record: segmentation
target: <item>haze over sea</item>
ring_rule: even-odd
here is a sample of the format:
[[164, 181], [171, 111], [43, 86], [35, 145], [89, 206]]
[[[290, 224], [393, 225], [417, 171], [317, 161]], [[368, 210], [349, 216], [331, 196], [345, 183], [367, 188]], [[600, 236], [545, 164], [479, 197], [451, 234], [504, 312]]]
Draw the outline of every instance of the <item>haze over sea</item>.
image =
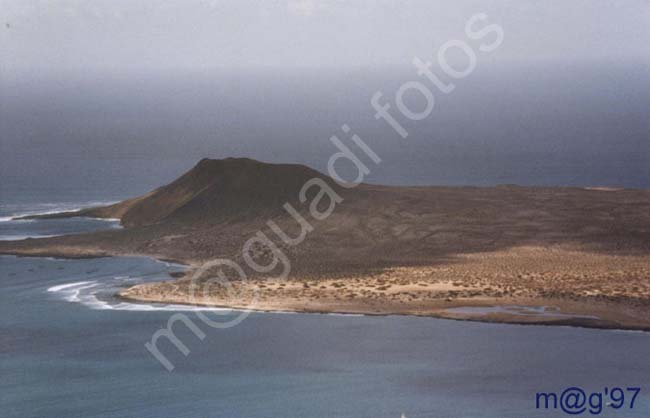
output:
[[[327, 160], [336, 150], [328, 138], [335, 133], [348, 144], [352, 142], [339, 129], [346, 122], [384, 161], [367, 176], [368, 182], [390, 184], [494, 185], [499, 184], [597, 186], [650, 188], [650, 119], [646, 116], [650, 105], [650, 74], [644, 66], [623, 66], [605, 62], [585, 62], [576, 65], [479, 63], [476, 71], [447, 96], [438, 94], [432, 115], [423, 121], [409, 121], [395, 114], [411, 135], [403, 140], [382, 120], [376, 120], [369, 102], [373, 92], [382, 91], [395, 112], [394, 93], [402, 82], [417, 78], [415, 70], [408, 67], [379, 72], [368, 69], [332, 71], [305, 70], [231, 71], [225, 70], [117, 75], [87, 73], [3, 79], [0, 167], [2, 204], [37, 201], [47, 193], [58, 200], [79, 202], [113, 200], [138, 195], [173, 179], [204, 157], [217, 158], [244, 156], [270, 162], [297, 162], [325, 172]], [[415, 95], [412, 107], [422, 108]]]
[[[176, 267], [142, 258], [78, 260], [2, 257], [0, 261], [0, 366], [2, 370], [0, 408], [4, 417], [82, 417], [374, 417], [456, 417], [495, 418], [546, 417], [550, 413], [535, 410], [535, 392], [579, 385], [594, 391], [606, 386], [650, 386], [647, 357], [648, 335], [643, 333], [551, 327], [530, 327], [459, 322], [427, 318], [256, 314], [231, 330], [211, 330], [203, 343], [190, 334], [180, 335], [192, 351], [188, 357], [170, 354], [177, 370], [169, 374], [145, 351], [144, 344], [176, 308], [126, 304], [110, 297], [118, 287], [163, 278]], [[533, 89], [522, 87], [530, 80], [526, 70], [495, 78], [483, 72], [455, 95], [440, 100], [434, 118], [409, 127], [412, 137], [403, 141], [374, 118], [367, 99], [376, 88], [388, 91], [404, 78], [357, 73], [320, 77], [311, 73], [300, 79], [288, 74], [227, 74], [153, 79], [85, 78], [11, 84], [3, 105], [2, 176], [0, 228], [3, 240], [116, 227], [114, 222], [87, 220], [7, 221], [11, 215], [69, 209], [136, 196], [175, 178], [202, 157], [248, 156], [268, 161], [305, 163], [322, 170], [333, 149], [327, 138], [343, 123], [349, 123], [385, 160], [369, 177], [370, 182], [396, 184], [491, 184], [508, 183], [547, 185], [650, 187], [647, 115], [641, 110], [650, 108], [647, 72], [621, 74], [613, 67], [594, 70], [579, 80], [565, 72], [537, 73]], [[617, 410], [618, 417], [647, 417], [650, 409], [644, 395], [634, 410]]]
[[[519, 185], [650, 188], [650, 77], [647, 48], [648, 1], [418, 1], [250, 0], [72, 1], [2, 0], [0, 16], [0, 240], [15, 240], [120, 227], [115, 220], [82, 219], [12, 220], [17, 215], [63, 211], [136, 197], [173, 180], [203, 158], [247, 157], [269, 162], [305, 164], [323, 172], [335, 149], [329, 139], [333, 134], [353, 146], [340, 127], [346, 123], [383, 159], [364, 180], [372, 183], [408, 185]], [[168, 373], [146, 350], [144, 344], [179, 309], [190, 315], [195, 308], [127, 303], [112, 296], [120, 287], [165, 278], [182, 267], [150, 259], [122, 257], [74, 260], [0, 256], [0, 416], [10, 418], [180, 418], [184, 417], [263, 418], [423, 418], [545, 418], [565, 415], [535, 409], [535, 394], [579, 385], [589, 392], [602, 392], [605, 387], [642, 387], [635, 409], [604, 409], [600, 416], [628, 418], [650, 417], [650, 334], [641, 332], [475, 323], [428, 318], [254, 313], [237, 326], [223, 330], [207, 329], [203, 342], [179, 326], [177, 335], [191, 350], [185, 357], [170, 345], [163, 348], [176, 368]], [[504, 28], [504, 44], [491, 54], [478, 53], [477, 69], [446, 96], [435, 92], [435, 109], [426, 120], [408, 121], [398, 113], [394, 94], [404, 81], [425, 81], [410, 64], [414, 56], [435, 62], [437, 48], [450, 39], [463, 39], [466, 20], [479, 12]], [[378, 90], [410, 135], [403, 140], [382, 120], [376, 120], [369, 99]], [[423, 109], [419, 96], [406, 97], [411, 108]], [[463, 65], [465, 56], [450, 56], [450, 63]]]

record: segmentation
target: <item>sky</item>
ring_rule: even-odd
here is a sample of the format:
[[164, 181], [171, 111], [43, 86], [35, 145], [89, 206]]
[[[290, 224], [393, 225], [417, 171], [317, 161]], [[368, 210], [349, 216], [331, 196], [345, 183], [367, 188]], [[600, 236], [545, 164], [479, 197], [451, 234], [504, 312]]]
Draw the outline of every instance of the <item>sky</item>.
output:
[[47, 73], [95, 71], [110, 72], [186, 70], [207, 70], [217, 68], [304, 67], [327, 68], [379, 68], [409, 65], [413, 56], [431, 54], [445, 41], [462, 36], [465, 21], [473, 14], [483, 12], [505, 28], [505, 42], [499, 53], [500, 62], [541, 60], [561, 63], [608, 60], [649, 62], [650, 4], [647, 0], [500, 0], [392, 0], [283, 0], [0, 0], [0, 55], [4, 77]]
[[[650, 0], [359, 0], [353, 1], [331, 0], [0, 0], [0, 179], [24, 190], [65, 185], [78, 176], [80, 186], [91, 177], [98, 190], [125, 171], [148, 180], [131, 193], [136, 195], [175, 177], [201, 158], [249, 157], [272, 162], [296, 162], [324, 170], [334, 147], [329, 139], [345, 122], [383, 157], [382, 169], [373, 171], [368, 181], [387, 184], [491, 184], [607, 185], [650, 188]], [[422, 79], [411, 63], [415, 56], [434, 61], [439, 46], [452, 39], [466, 40], [465, 23], [478, 12], [503, 28], [503, 43], [492, 53], [479, 53], [477, 70], [457, 83], [457, 90], [446, 96], [436, 92], [435, 112], [422, 121], [412, 121], [393, 113], [412, 134], [404, 141], [382, 120], [377, 120], [369, 98], [379, 90], [396, 113], [395, 93], [403, 82]]]

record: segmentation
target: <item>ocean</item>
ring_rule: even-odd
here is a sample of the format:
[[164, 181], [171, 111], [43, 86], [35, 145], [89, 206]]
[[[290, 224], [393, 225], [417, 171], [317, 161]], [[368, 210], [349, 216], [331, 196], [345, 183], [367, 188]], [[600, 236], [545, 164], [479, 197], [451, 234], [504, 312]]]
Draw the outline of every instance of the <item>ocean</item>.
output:
[[[589, 392], [601, 392], [606, 388], [642, 387], [634, 409], [603, 410], [602, 416], [649, 417], [650, 403], [645, 392], [650, 386], [650, 364], [647, 360], [650, 337], [648, 333], [559, 327], [506, 325], [399, 316], [371, 317], [344, 315], [254, 313], [230, 329], [211, 329], [200, 322], [192, 307], [127, 303], [112, 297], [119, 288], [146, 281], [170, 279], [169, 273], [182, 270], [181, 266], [141, 257], [113, 257], [77, 260], [0, 256], [0, 409], [2, 417], [175, 418], [186, 417], [263, 418], [294, 417], [398, 418], [402, 415], [415, 418], [507, 418], [565, 416], [558, 410], [536, 409], [536, 394], [577, 386]], [[70, 209], [86, 202], [59, 202], [51, 195], [38, 203], [3, 203], [1, 226], [5, 239], [117, 227], [109, 221], [76, 219], [17, 222], [6, 219], [12, 214]], [[161, 348], [176, 368], [169, 373], [144, 347], [158, 329], [165, 327], [170, 316], [179, 312], [189, 316], [207, 335], [202, 341], [180, 324], [176, 333], [189, 350], [187, 357], [163, 342]]]
[[[650, 382], [650, 365], [647, 360], [650, 335], [638, 332], [475, 323], [426, 318], [254, 313], [234, 328], [219, 330], [203, 326], [207, 338], [201, 341], [188, 331], [177, 333], [191, 352], [185, 357], [170, 346], [164, 349], [177, 368], [168, 373], [143, 347], [155, 331], [164, 326], [176, 307], [139, 305], [113, 300], [108, 290], [124, 285], [167, 278], [167, 273], [179, 267], [144, 258], [112, 258], [69, 260], [4, 256], [0, 258], [0, 371], [0, 407], [3, 417], [227, 417], [231, 418], [322, 417], [421, 417], [512, 418], [562, 416], [558, 411], [536, 410], [536, 393], [578, 386], [591, 391], [602, 391], [604, 387], [643, 387], [634, 409], [620, 409], [603, 416], [648, 417], [650, 409], [645, 392]], [[184, 314], [194, 315], [183, 306]]]
[[[354, 150], [358, 149], [340, 127], [345, 123], [383, 160], [377, 166], [368, 162], [370, 171], [365, 180], [377, 184], [412, 185], [464, 185], [487, 186], [501, 184], [560, 186], [606, 186], [650, 189], [650, 120], [646, 115], [650, 105], [650, 74], [643, 65], [635, 66], [603, 62], [509, 64], [490, 63], [480, 66], [448, 95], [438, 95], [431, 116], [419, 122], [398, 118], [410, 135], [404, 140], [382, 120], [377, 120], [369, 98], [380, 91], [396, 113], [395, 92], [403, 82], [419, 78], [411, 67], [392, 70], [290, 71], [212, 71], [180, 73], [113, 75], [100, 73], [44, 75], [0, 80], [3, 95], [0, 104], [0, 203], [13, 203], [16, 197], [37, 203], [55, 194], [58, 201], [112, 200], [137, 195], [173, 180], [203, 158], [247, 157], [274, 163], [301, 163], [325, 173], [330, 156], [338, 151], [329, 139], [333, 134]], [[337, 167], [343, 174], [346, 166], [341, 162]], [[414, 98], [413, 109], [423, 105]]]
[[[634, 408], [603, 409], [601, 417], [650, 417], [649, 334], [639, 332], [477, 323], [425, 318], [255, 313], [228, 330], [206, 329], [202, 342], [189, 332], [178, 334], [190, 351], [187, 357], [167, 347], [176, 369], [168, 373], [146, 350], [145, 345], [176, 311], [192, 316], [194, 308], [126, 303], [112, 298], [116, 289], [143, 281], [170, 279], [169, 273], [183, 267], [145, 258], [107, 258], [71, 260], [1, 256], [0, 271], [0, 416], [9, 418], [112, 417], [345, 418], [525, 418], [567, 416], [560, 411], [536, 409], [536, 394], [578, 386], [591, 394], [616, 387], [642, 387]], [[13, 216], [71, 210], [137, 196], [174, 179], [203, 157], [246, 156], [272, 162], [300, 162], [323, 171], [334, 149], [328, 138], [347, 122], [383, 159], [366, 180], [386, 184], [497, 184], [603, 186], [650, 188], [648, 72], [626, 69], [625, 76], [614, 67], [570, 68], [554, 72], [506, 71], [497, 76], [480, 70], [455, 93], [438, 101], [434, 118], [407, 127], [413, 135], [402, 141], [375, 120], [367, 100], [376, 89], [388, 93], [413, 74], [382, 75], [353, 73], [321, 78], [310, 74], [264, 76], [236, 75], [128, 79], [88, 77], [3, 82], [0, 149], [0, 240], [21, 239], [120, 227], [116, 221], [85, 219], [14, 221]]]

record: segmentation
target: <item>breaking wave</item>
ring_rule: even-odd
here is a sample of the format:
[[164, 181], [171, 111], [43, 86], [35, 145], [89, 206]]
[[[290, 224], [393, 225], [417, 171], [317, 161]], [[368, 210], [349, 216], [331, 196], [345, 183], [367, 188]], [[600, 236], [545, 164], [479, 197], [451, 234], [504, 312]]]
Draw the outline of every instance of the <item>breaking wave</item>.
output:
[[47, 289], [48, 292], [53, 293], [63, 300], [70, 302], [79, 303], [91, 309], [100, 310], [143, 311], [221, 311], [227, 312], [232, 310], [227, 308], [205, 307], [176, 304], [164, 304], [132, 303], [117, 299], [114, 295], [122, 288], [143, 282], [142, 278], [135, 278], [128, 276], [116, 276], [112, 278], [107, 278], [100, 280], [73, 282], [54, 286]]
[[4, 213], [0, 218], [0, 222], [16, 222], [31, 221], [29, 220], [15, 219], [27, 216], [49, 215], [67, 212], [77, 212], [85, 208], [100, 206], [105, 206], [117, 203], [117, 201], [88, 201], [90, 202], [74, 203], [42, 203], [30, 205], [0, 205], [0, 212]]

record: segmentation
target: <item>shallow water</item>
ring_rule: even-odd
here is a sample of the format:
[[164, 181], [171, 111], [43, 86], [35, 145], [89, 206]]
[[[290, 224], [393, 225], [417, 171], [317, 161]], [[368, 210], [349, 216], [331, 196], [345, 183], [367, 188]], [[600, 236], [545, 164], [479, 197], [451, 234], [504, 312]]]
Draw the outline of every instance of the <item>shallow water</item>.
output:
[[[182, 267], [145, 258], [110, 258], [71, 260], [2, 256], [0, 260], [0, 407], [3, 417], [248, 417], [400, 417], [460, 417], [485, 418], [562, 416], [557, 412], [535, 410], [535, 393], [579, 386], [592, 391], [614, 386], [650, 386], [650, 365], [647, 360], [650, 337], [647, 333], [570, 328], [489, 324], [411, 317], [377, 317], [255, 313], [231, 329], [212, 329], [204, 323], [187, 307], [130, 304], [111, 298], [112, 290], [121, 286], [169, 277], [167, 273]], [[165, 341], [159, 346], [176, 368], [168, 373], [143, 346], [179, 307], [207, 335], [203, 341], [179, 325], [177, 335], [190, 350], [187, 358]], [[650, 404], [642, 391], [634, 410], [622, 409], [610, 416], [648, 417]]]
[[[32, 417], [157, 418], [204, 417], [253, 418], [304, 417], [397, 418], [403, 413], [409, 418], [525, 418], [565, 416], [557, 411], [535, 410], [536, 391], [559, 391], [570, 386], [581, 386], [590, 391], [602, 391], [604, 387], [643, 387], [634, 409], [605, 410], [601, 416], [644, 418], [650, 416], [650, 405], [646, 391], [650, 390], [649, 333], [463, 322], [429, 318], [254, 313], [234, 328], [214, 329], [201, 322], [193, 307], [126, 303], [111, 297], [118, 288], [151, 280], [169, 279], [168, 273], [183, 267], [144, 258], [106, 258], [75, 260], [0, 256], [0, 415], [4, 418]], [[68, 194], [55, 193], [3, 194], [0, 218], [25, 213], [74, 209], [88, 203], [76, 196], [101, 192], [75, 189]], [[143, 345], [177, 312], [188, 316], [207, 336], [201, 341], [179, 323], [177, 335], [190, 351], [186, 357], [164, 340], [159, 347], [176, 368], [168, 373]], [[81, 219], [0, 222], [0, 235], [44, 235], [76, 232], [112, 227], [111, 222]], [[126, 197], [133, 191], [116, 190], [107, 200]], [[228, 318], [223, 311], [201, 312]]]
[[506, 314], [524, 316], [530, 316], [554, 318], [575, 318], [598, 319], [598, 316], [588, 315], [582, 315], [563, 312], [556, 307], [541, 306], [541, 307], [532, 306], [510, 305], [504, 305], [500, 306], [493, 306], [479, 307], [473, 306], [449, 308], [445, 312], [461, 314], [485, 316], [491, 314]]

